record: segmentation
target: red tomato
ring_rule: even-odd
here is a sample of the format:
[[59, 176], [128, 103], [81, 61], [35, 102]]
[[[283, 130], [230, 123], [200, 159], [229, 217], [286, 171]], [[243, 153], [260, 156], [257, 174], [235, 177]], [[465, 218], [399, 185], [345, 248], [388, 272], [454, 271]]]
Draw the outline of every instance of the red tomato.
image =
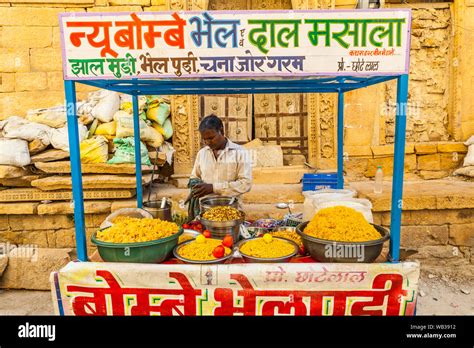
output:
[[301, 255], [305, 255], [306, 252], [305, 251], [304, 246], [301, 246], [299, 249], [299, 254]]
[[182, 225], [183, 229], [189, 229], [190, 227], [190, 225], [188, 224], [184, 224]]
[[217, 258], [222, 258], [225, 254], [225, 249], [222, 245], [218, 245], [213, 251], [213, 256]]
[[205, 238], [211, 238], [211, 232], [208, 230], [204, 230], [204, 232], [202, 233]]
[[224, 245], [226, 247], [231, 248], [233, 244], [233, 239], [231, 235], [227, 235], [223, 238], [222, 245]]

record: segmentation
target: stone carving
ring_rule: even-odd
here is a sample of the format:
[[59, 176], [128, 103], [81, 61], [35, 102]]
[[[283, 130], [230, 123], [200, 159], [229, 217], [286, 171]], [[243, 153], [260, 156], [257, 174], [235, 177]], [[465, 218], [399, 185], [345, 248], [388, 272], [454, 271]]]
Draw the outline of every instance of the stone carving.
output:
[[175, 156], [175, 162], [181, 164], [191, 162], [190, 137], [189, 106], [188, 99], [191, 97], [179, 95], [180, 96], [174, 96], [171, 101], [171, 111], [174, 135], [173, 133], [173, 145], [176, 151]]

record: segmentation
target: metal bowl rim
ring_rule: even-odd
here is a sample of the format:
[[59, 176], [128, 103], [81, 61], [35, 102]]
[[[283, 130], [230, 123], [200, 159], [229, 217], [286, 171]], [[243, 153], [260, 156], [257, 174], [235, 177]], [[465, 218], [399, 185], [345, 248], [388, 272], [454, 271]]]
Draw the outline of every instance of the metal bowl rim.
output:
[[278, 237], [273, 237], [273, 238], [282, 240], [289, 243], [290, 244], [292, 244], [295, 249], [296, 250], [292, 253], [281, 257], [269, 258], [263, 258], [247, 255], [249, 254], [242, 253], [240, 249], [242, 245], [250, 241], [262, 238], [264, 237], [254, 237], [252, 238], [246, 239], [239, 241], [236, 245], [240, 254], [243, 256], [252, 260], [264, 260], [269, 262], [282, 260], [287, 259], [288, 259], [297, 255], [299, 250], [299, 246], [297, 244], [290, 240], [284, 238]]
[[382, 231], [376, 230], [379, 232], [383, 231], [384, 235], [379, 239], [371, 241], [361, 242], [346, 242], [330, 240], [320, 239], [309, 235], [303, 232], [299, 226], [310, 223], [307, 221], [300, 224], [296, 227], [296, 231], [302, 238], [312, 242], [323, 244], [331, 244], [335, 243], [343, 245], [355, 245], [372, 246], [384, 243], [384, 242], [390, 238], [390, 234], [388, 230], [382, 226], [371, 223], [370, 224], [375, 227], [380, 229]]
[[178, 247], [179, 248], [194, 241], [195, 240], [189, 240], [177, 245], [173, 249], [173, 255], [178, 259], [184, 262], [192, 264], [209, 264], [218, 263], [222, 261], [224, 261], [232, 257], [233, 255], [234, 250], [232, 248], [230, 254], [221, 258], [213, 260], [209, 260], [205, 261], [201, 260], [194, 260], [188, 259], [179, 255], [177, 251], [178, 251]]

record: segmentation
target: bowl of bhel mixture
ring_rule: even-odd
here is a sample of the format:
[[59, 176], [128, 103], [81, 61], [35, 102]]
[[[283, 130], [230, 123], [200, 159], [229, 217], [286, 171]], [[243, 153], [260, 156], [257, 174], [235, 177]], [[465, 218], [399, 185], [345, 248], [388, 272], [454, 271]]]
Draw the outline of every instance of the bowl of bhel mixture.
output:
[[297, 244], [288, 239], [272, 236], [269, 232], [261, 237], [247, 239], [240, 241], [237, 245], [242, 258], [247, 262], [254, 263], [264, 263], [287, 262], [298, 253], [299, 248]]

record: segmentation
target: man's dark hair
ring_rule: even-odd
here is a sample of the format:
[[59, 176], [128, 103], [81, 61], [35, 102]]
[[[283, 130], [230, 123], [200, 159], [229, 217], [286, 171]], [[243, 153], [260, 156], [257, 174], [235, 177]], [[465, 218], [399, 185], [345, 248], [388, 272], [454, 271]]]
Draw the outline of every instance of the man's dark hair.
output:
[[200, 123], [199, 127], [199, 131], [202, 132], [209, 129], [213, 129], [218, 132], [223, 130], [223, 123], [220, 118], [213, 114], [212, 114], [203, 118]]

